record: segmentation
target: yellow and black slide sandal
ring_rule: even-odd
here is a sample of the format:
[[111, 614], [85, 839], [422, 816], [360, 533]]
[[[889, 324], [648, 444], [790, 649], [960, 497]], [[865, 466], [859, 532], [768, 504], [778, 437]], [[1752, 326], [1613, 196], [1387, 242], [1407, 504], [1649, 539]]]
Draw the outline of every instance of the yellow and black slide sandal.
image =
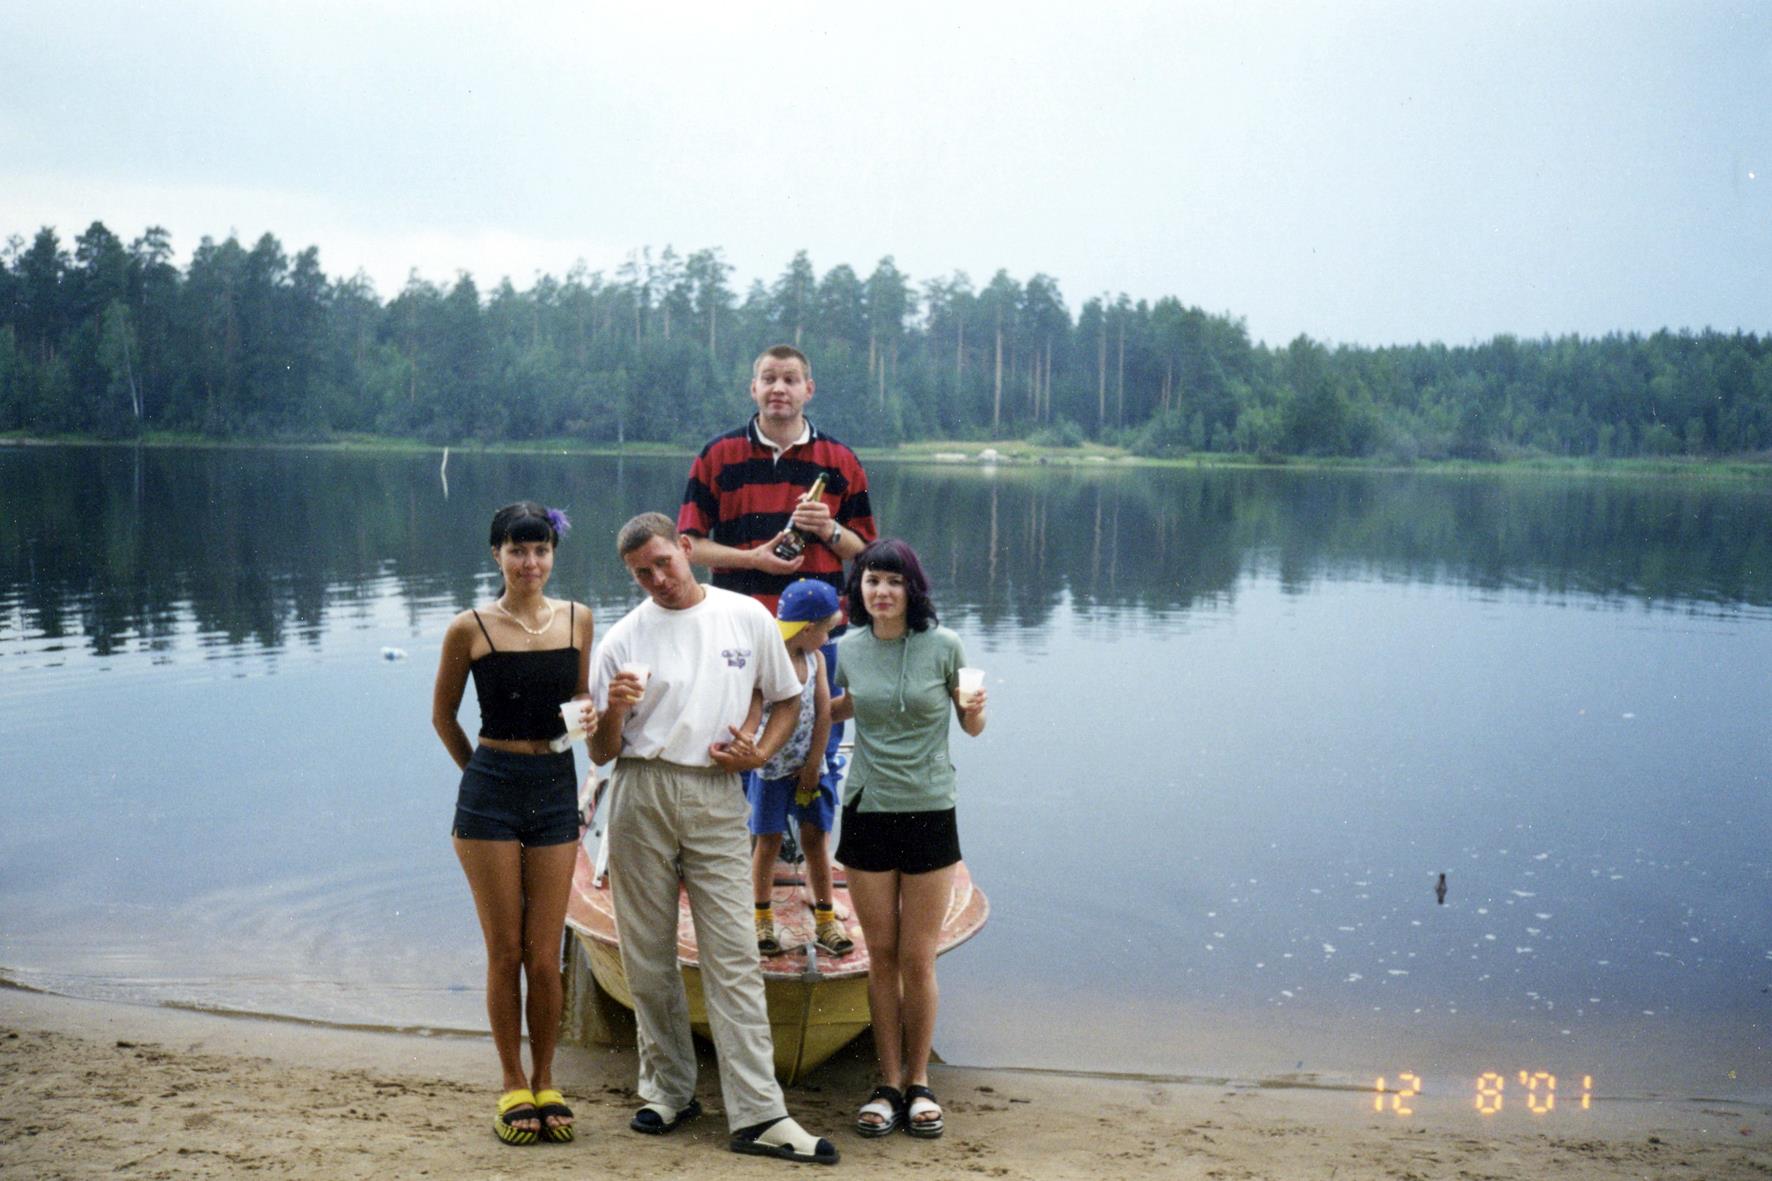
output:
[[558, 1089], [544, 1089], [534, 1094], [537, 1107], [537, 1115], [542, 1121], [541, 1136], [554, 1143], [567, 1143], [574, 1140], [574, 1128], [572, 1124], [549, 1125], [546, 1121], [551, 1117], [571, 1120], [573, 1116], [572, 1110], [565, 1103], [563, 1094]]
[[508, 1145], [517, 1146], [532, 1145], [538, 1141], [538, 1133], [534, 1130], [515, 1127], [516, 1120], [539, 1120], [540, 1116], [536, 1110], [536, 1098], [528, 1088], [518, 1088], [504, 1093], [499, 1100], [493, 1126], [497, 1137]]

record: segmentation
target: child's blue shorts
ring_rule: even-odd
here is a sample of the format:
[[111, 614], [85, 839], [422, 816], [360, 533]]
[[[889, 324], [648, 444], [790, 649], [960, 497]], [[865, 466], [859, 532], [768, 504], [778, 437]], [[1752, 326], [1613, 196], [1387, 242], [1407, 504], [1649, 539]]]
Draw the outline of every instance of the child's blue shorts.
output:
[[799, 775], [775, 779], [763, 779], [757, 771], [746, 774], [746, 793], [750, 808], [748, 826], [751, 834], [762, 835], [786, 832], [790, 809], [802, 825], [809, 824], [827, 833], [832, 830], [835, 818], [836, 794], [828, 774], [820, 777], [818, 793], [809, 804], [800, 805], [795, 802]]

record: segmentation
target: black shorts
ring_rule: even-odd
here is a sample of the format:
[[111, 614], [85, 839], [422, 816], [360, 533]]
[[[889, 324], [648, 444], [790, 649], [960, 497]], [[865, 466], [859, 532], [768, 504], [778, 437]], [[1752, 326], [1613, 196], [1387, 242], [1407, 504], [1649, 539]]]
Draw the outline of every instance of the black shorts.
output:
[[536, 755], [515, 754], [478, 745], [462, 775], [454, 816], [452, 835], [467, 840], [514, 840], [526, 847], [557, 845], [577, 840], [580, 835], [576, 771], [573, 751]]
[[926, 873], [951, 866], [961, 860], [955, 810], [908, 812], [860, 812], [858, 802], [843, 807], [841, 837], [834, 859], [851, 870], [874, 872]]

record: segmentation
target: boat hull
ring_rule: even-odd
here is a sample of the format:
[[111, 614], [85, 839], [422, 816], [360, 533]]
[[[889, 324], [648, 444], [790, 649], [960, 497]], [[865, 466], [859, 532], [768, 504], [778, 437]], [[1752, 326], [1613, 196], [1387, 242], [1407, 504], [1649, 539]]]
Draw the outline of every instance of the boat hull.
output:
[[[796, 1082], [866, 1030], [870, 1023], [866, 975], [842, 978], [766, 979], [765, 992], [773, 1043], [776, 1075], [785, 1083]], [[631, 1012], [635, 1003], [620, 962], [619, 948], [574, 931], [573, 937], [591, 982], [607, 997]], [[700, 1036], [711, 1039], [698, 964], [680, 964], [692, 1029]], [[595, 998], [582, 998], [582, 1003], [595, 1004]]]
[[[796, 879], [782, 879], [775, 890], [778, 936], [789, 950], [762, 960], [766, 1000], [773, 1041], [776, 1073], [786, 1084], [798, 1081], [866, 1030], [870, 1023], [867, 989], [869, 956], [857, 924], [847, 924], [858, 945], [843, 957], [831, 957], [810, 947], [811, 913], [804, 886]], [[635, 1002], [621, 963], [613, 903], [607, 880], [597, 880], [592, 860], [581, 846], [568, 913], [569, 953], [567, 1033], [581, 1042], [632, 1043], [631, 1017], [611, 1010], [610, 1001], [631, 1012]], [[988, 918], [988, 903], [962, 864], [956, 869], [954, 893], [942, 929], [938, 955], [974, 936]], [[686, 893], [679, 900], [678, 957], [693, 1030], [704, 1037], [711, 1037]], [[849, 917], [848, 891], [839, 867], [834, 903], [840, 916]]]

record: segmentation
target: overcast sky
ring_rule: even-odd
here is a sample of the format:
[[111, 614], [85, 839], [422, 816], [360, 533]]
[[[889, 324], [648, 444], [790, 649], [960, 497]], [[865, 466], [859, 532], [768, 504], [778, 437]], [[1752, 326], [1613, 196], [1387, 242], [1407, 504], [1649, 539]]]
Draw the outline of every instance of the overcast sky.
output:
[[416, 272], [445, 283], [465, 269], [485, 288], [585, 264], [611, 273], [635, 247], [722, 248], [738, 287], [775, 277], [803, 247], [820, 273], [843, 262], [865, 274], [888, 253], [916, 282], [962, 269], [982, 288], [996, 270], [1053, 275], [1073, 309], [1093, 293], [1163, 296], [1245, 317], [1256, 338], [1380, 343], [1684, 327], [1772, 331], [1772, 3], [1607, 3], [1041, 4], [691, 4], [215, 3], [0, 0], [0, 237], [53, 225], [67, 242], [97, 218], [128, 241], [152, 223], [168, 227], [182, 263], [201, 236], [276, 234], [290, 252], [316, 244], [328, 274], [368, 273], [385, 299]]

